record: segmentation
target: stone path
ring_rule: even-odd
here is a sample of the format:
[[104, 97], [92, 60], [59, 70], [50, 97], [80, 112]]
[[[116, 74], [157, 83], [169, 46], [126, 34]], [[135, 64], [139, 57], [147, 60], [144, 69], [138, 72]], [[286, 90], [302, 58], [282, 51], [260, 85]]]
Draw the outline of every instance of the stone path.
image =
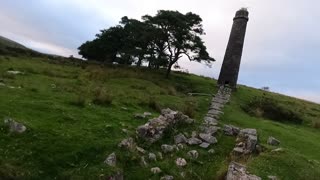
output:
[[219, 117], [223, 114], [222, 109], [224, 108], [225, 104], [229, 102], [231, 95], [232, 89], [225, 87], [221, 86], [218, 91], [216, 95], [213, 98], [210, 105], [209, 110], [205, 117], [204, 116], [203, 122], [199, 129], [200, 129], [199, 137], [200, 137], [204, 142], [200, 144], [200, 147], [205, 148], [209, 147], [210, 144], [214, 144], [217, 143], [217, 139], [214, 136], [216, 132], [221, 128], [219, 126], [218, 128]]

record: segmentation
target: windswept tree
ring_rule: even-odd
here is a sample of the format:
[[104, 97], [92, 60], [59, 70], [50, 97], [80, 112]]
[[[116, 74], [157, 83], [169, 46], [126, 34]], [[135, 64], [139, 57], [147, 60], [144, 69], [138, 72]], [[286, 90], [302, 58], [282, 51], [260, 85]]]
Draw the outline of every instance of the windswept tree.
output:
[[141, 66], [144, 62], [147, 63], [149, 68], [159, 69], [160, 68], [167, 68], [166, 77], [168, 77], [173, 66], [178, 67], [178, 60], [184, 57], [188, 58], [191, 61], [205, 62], [209, 65], [214, 59], [210, 57], [202, 40], [200, 35], [204, 35], [204, 31], [202, 27], [202, 19], [197, 15], [190, 12], [185, 14], [175, 11], [160, 10], [155, 16], [144, 15], [141, 21], [134, 19], [130, 19], [126, 16], [122, 18], [119, 25], [101, 31], [101, 33], [96, 35], [96, 39], [92, 41], [88, 41], [79, 47], [79, 54], [86, 58], [110, 63], [115, 62], [130, 65], [134, 63], [138, 66]]
[[150, 24], [161, 31], [164, 42], [164, 51], [165, 55], [168, 59], [168, 61], [166, 77], [168, 77], [171, 71], [173, 65], [176, 64], [181, 57], [185, 56], [191, 61], [199, 61], [197, 62], [205, 61], [206, 63], [210, 63], [215, 60], [211, 57], [210, 57], [202, 40], [200, 36], [204, 34], [204, 31], [202, 27], [202, 19], [197, 15], [190, 12], [185, 14], [175, 11], [160, 10], [155, 16], [151, 16], [147, 15], [143, 16], [143, 20], [148, 24]]

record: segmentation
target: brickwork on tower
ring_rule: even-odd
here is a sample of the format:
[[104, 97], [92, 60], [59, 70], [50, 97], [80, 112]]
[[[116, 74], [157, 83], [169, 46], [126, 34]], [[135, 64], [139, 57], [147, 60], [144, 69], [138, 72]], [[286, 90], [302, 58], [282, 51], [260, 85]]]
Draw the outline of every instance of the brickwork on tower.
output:
[[227, 85], [231, 87], [232, 88], [236, 88], [238, 77], [241, 59], [243, 48], [246, 30], [247, 25], [249, 12], [244, 7], [236, 12], [236, 14], [233, 20], [233, 24], [230, 36], [225, 55], [223, 63], [221, 69], [218, 81], [219, 86], [220, 85]]

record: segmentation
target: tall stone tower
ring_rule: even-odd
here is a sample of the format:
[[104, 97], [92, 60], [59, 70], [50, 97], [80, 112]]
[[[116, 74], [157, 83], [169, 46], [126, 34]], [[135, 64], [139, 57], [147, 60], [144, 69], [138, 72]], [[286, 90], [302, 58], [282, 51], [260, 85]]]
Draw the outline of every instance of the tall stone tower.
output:
[[231, 87], [232, 88], [236, 88], [239, 71], [242, 53], [245, 36], [246, 31], [247, 23], [249, 19], [248, 17], [249, 13], [244, 7], [236, 12], [236, 14], [233, 20], [233, 24], [227, 47], [219, 77], [218, 82], [219, 85], [227, 85]]

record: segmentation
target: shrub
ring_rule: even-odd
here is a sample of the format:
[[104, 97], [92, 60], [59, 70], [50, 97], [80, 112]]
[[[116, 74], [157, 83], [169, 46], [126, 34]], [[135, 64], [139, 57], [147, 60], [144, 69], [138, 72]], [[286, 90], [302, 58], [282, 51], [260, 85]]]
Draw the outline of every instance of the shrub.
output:
[[247, 104], [243, 106], [242, 107], [243, 110], [251, 115], [253, 115], [257, 117], [261, 117], [273, 120], [282, 122], [284, 121], [296, 123], [301, 124], [303, 120], [298, 112], [295, 111], [286, 106], [282, 105], [278, 102], [271, 98], [269, 98], [264, 96], [262, 97], [254, 97], [252, 101], [251, 101]]
[[150, 97], [149, 99], [148, 106], [152, 109], [158, 112], [161, 112], [161, 107], [159, 103], [158, 103], [154, 97]]
[[177, 94], [176, 89], [172, 86], [167, 86], [167, 90], [169, 95], [175, 96]]
[[85, 107], [86, 103], [86, 98], [82, 95], [81, 94], [77, 95], [77, 96], [72, 102], [71, 100], [71, 104], [79, 107]]
[[2, 74], [2, 77], [8, 79], [15, 79], [16, 77], [16, 75], [15, 74], [11, 74], [6, 72]]
[[183, 111], [184, 114], [190, 116], [188, 117], [193, 118], [195, 117], [197, 104], [195, 102], [191, 101], [186, 101], [184, 106]]
[[146, 86], [138, 85], [131, 85], [130, 87], [133, 89], [142, 90], [146, 90], [147, 89]]
[[110, 105], [112, 104], [113, 98], [110, 92], [108, 92], [102, 88], [97, 88], [94, 93], [94, 97], [92, 101], [94, 104], [99, 105], [105, 106]]
[[320, 129], [320, 122], [313, 122], [312, 127], [318, 129]]

